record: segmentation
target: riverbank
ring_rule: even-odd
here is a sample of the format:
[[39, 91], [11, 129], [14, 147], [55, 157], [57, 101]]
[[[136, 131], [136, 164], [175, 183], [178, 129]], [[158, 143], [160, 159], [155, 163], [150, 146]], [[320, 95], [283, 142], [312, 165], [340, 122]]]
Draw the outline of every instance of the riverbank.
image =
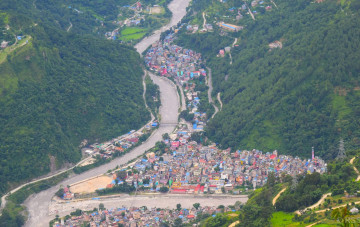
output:
[[165, 208], [170, 209], [176, 208], [176, 205], [180, 203], [183, 208], [192, 208], [194, 203], [199, 203], [203, 206], [217, 206], [222, 205], [226, 206], [233, 205], [236, 201], [240, 201], [241, 203], [245, 203], [248, 199], [246, 195], [235, 196], [223, 195], [177, 195], [165, 194], [167, 195], [155, 194], [131, 196], [126, 194], [122, 194], [120, 195], [104, 197], [97, 198], [96, 200], [87, 200], [65, 203], [59, 203], [55, 201], [52, 201], [49, 208], [49, 213], [53, 215], [58, 215], [61, 217], [69, 214], [77, 209], [86, 210], [91, 210], [96, 207], [101, 203], [108, 209], [115, 209], [122, 206], [127, 207], [140, 207], [144, 206], [149, 207]]
[[[160, 126], [158, 130], [153, 133], [146, 142], [136, 148], [130, 153], [109, 163], [91, 170], [78, 175], [73, 176], [63, 181], [56, 186], [50, 188], [37, 194], [30, 196], [24, 203], [29, 214], [29, 217], [25, 225], [28, 226], [48, 226], [49, 221], [53, 219], [56, 215], [48, 213], [51, 199], [60, 186], [61, 185], [68, 185], [98, 175], [102, 174], [109, 169], [113, 169], [118, 165], [122, 165], [144, 153], [147, 150], [153, 147], [157, 141], [161, 141], [163, 133], [171, 133], [174, 129], [178, 121], [179, 98], [177, 93], [176, 86], [171, 85], [171, 83], [161, 78], [150, 75], [151, 79], [159, 86], [160, 92], [161, 106], [159, 111], [161, 116]], [[136, 45], [136, 48], [140, 54], [150, 45], [158, 39], [159, 39], [161, 32], [166, 30], [172, 26], [177, 24], [186, 13], [186, 8], [190, 1], [190, 0], [183, 1], [179, 0], [174, 0], [169, 4], [169, 8], [172, 12], [173, 16], [169, 24], [157, 31], [151, 36], [144, 39]], [[161, 125], [161, 122], [171, 123], [172, 124]]]

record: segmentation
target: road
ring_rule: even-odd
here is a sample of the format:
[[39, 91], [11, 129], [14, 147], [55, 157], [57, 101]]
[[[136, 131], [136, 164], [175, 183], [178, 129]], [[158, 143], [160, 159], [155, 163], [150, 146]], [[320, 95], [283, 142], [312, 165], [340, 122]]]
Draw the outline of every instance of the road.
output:
[[[29, 227], [36, 226], [48, 226], [49, 221], [55, 218], [55, 214], [49, 214], [49, 207], [52, 198], [61, 185], [68, 185], [105, 173], [108, 169], [113, 169], [118, 165], [126, 164], [129, 161], [137, 157], [154, 146], [156, 142], [161, 140], [164, 133], [170, 133], [174, 130], [178, 120], [179, 99], [176, 87], [173, 83], [165, 79], [150, 74], [151, 79], [159, 86], [160, 92], [161, 106], [159, 112], [161, 116], [160, 126], [143, 144], [137, 147], [129, 153], [112, 161], [109, 163], [80, 174], [69, 177], [57, 185], [39, 193], [32, 195], [26, 200], [24, 204], [27, 208], [29, 214], [29, 218], [24, 225]], [[191, 0], [173, 0], [169, 5], [169, 9], [172, 11], [173, 15], [170, 23], [159, 30], [149, 37], [147, 37], [137, 44], [135, 47], [140, 54], [150, 45], [158, 40], [162, 31], [164, 31], [177, 24], [186, 13], [186, 8]], [[161, 122], [166, 122], [166, 125], [162, 125]]]
[[221, 100], [221, 95], [220, 91], [217, 95], [217, 100], [219, 101], [220, 105], [220, 112], [222, 110], [223, 104]]
[[272, 203], [274, 207], [275, 205], [277, 200], [280, 196], [280, 195], [288, 188], [286, 187], [284, 188], [273, 198]]
[[276, 8], [278, 9], [278, 7], [274, 1], [272, 0], [271, 1]]
[[73, 26], [74, 25], [70, 22], [72, 21], [68, 22], [70, 23], [69, 27], [67, 28], [67, 32], [71, 31], [70, 30]]
[[[129, 161], [137, 157], [154, 146], [156, 142], [161, 140], [164, 133], [171, 133], [174, 129], [178, 119], [178, 115], [179, 101], [177, 91], [175, 85], [164, 79], [150, 74], [151, 79], [160, 87], [160, 96], [162, 104], [160, 108], [161, 120], [159, 129], [154, 132], [149, 138], [148, 140], [124, 156], [116, 159], [109, 163], [83, 173], [78, 175], [75, 175], [65, 180], [59, 184], [49, 189], [29, 197], [25, 202], [25, 206], [28, 208], [29, 216], [26, 226], [48, 226], [49, 221], [56, 217], [53, 215], [48, 215], [49, 207], [52, 198], [61, 185], [69, 185], [85, 179], [105, 173], [108, 169], [113, 169], [118, 165], [126, 164]], [[173, 123], [173, 125], [168, 124], [164, 126], [161, 125], [161, 122]]]
[[307, 210], [310, 209], [310, 210], [314, 208], [317, 208], [329, 195], [330, 197], [332, 193], [325, 193], [327, 194], [323, 194], [323, 195], [318, 202], [310, 206], [305, 208], [306, 209], [300, 210], [295, 211], [296, 214], [301, 215], [302, 212]]
[[151, 44], [159, 40], [161, 32], [163, 32], [167, 30], [181, 21], [181, 19], [185, 16], [186, 12], [186, 8], [189, 4], [191, 0], [173, 0], [168, 6], [168, 7], [172, 13], [172, 17], [169, 23], [160, 29], [154, 32], [151, 36], [145, 37], [142, 41], [135, 45], [135, 47], [140, 54], [146, 50]]
[[145, 103], [146, 108], [147, 108], [151, 115], [151, 121], [154, 121], [155, 120], [155, 116], [153, 114], [151, 110], [148, 106], [146, 102], [146, 84], [145, 80], [146, 76], [146, 73], [144, 73], [143, 78], [143, 90], [144, 88], [143, 93], [143, 99]]
[[254, 21], [255, 19], [255, 18], [249, 6], [247, 4], [248, 11], [251, 16]]
[[35, 180], [31, 181], [20, 186], [12, 190], [3, 196], [1, 198], [1, 206], [0, 210], [1, 210], [5, 207], [7, 200], [6, 202], [6, 197], [10, 194], [12, 194], [24, 187], [31, 184], [35, 183], [52, 178], [53, 177], [60, 175], [78, 166], [92, 158], [93, 157], [89, 157], [82, 160], [78, 163], [72, 167], [68, 169], [63, 170], [49, 176], [45, 177]]
[[208, 99], [210, 104], [212, 104], [215, 110], [214, 114], [211, 117], [211, 119], [218, 113], [219, 109], [214, 103], [214, 102], [212, 98], [213, 85], [212, 84], [212, 73], [211, 69], [207, 67], [208, 73], [208, 79], [207, 83], [209, 88], [208, 91]]
[[205, 12], [202, 13], [203, 21], [203, 29], [205, 29], [206, 20], [205, 16]]
[[238, 40], [238, 38], [235, 38], [233, 43], [232, 46], [233, 47], [234, 47]]
[[354, 157], [350, 160], [350, 164], [354, 166], [353, 167], [354, 170], [357, 174], [358, 175], [355, 181], [356, 181], [356, 182], [360, 180], [360, 173], [357, 168], [353, 165], [353, 163], [356, 157]]

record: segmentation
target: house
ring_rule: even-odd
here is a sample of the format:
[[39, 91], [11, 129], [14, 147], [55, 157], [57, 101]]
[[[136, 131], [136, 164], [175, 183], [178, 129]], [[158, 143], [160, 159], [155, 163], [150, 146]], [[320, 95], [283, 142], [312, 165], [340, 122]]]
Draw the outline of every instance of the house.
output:
[[3, 41], [2, 40], [1, 47], [3, 49], [7, 47], [9, 42]]

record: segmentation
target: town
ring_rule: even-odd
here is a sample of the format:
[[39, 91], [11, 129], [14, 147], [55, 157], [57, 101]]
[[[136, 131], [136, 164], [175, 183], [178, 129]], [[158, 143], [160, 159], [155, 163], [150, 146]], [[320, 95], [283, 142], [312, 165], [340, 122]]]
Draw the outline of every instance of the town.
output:
[[[316, 172], [322, 173], [326, 173], [326, 163], [321, 159], [313, 155], [311, 159], [303, 160], [298, 157], [294, 157], [286, 155], [279, 155], [277, 151], [269, 152], [264, 152], [254, 149], [250, 151], [244, 150], [238, 150], [231, 153], [231, 149], [221, 150], [215, 144], [203, 145], [200, 141], [196, 142], [190, 138], [198, 136], [197, 132], [192, 133], [187, 129], [187, 125], [183, 125], [178, 131], [165, 137], [165, 139], [143, 157], [126, 166], [107, 173], [101, 186], [94, 188], [90, 191], [85, 182], [66, 188], [61, 198], [65, 200], [84, 198], [87, 194], [93, 196], [94, 191], [100, 195], [107, 194], [108, 190], [114, 188], [114, 189], [123, 187], [127, 185], [131, 187], [130, 191], [157, 193], [186, 194], [222, 194], [224, 193], [236, 195], [247, 192], [250, 189], [255, 189], [263, 186], [266, 183], [270, 172], [282, 180], [287, 174], [292, 176]], [[85, 189], [83, 192], [78, 190], [79, 186]]]
[[[186, 102], [185, 109], [180, 115], [182, 119], [173, 133], [163, 135], [163, 140], [136, 160], [124, 166], [111, 170], [99, 177], [65, 187], [58, 195], [58, 199], [67, 201], [90, 198], [94, 199], [98, 196], [121, 193], [149, 194], [178, 194], [215, 196], [219, 194], [238, 195], [247, 193], [266, 184], [270, 174], [283, 181], [288, 175], [292, 176], [308, 174], [316, 172], [323, 174], [328, 170], [325, 161], [316, 156], [314, 150], [311, 151], [311, 158], [307, 159], [279, 154], [276, 150], [272, 152], [264, 152], [256, 149], [246, 150], [219, 149], [216, 144], [208, 140], [204, 135], [203, 130], [208, 119], [207, 113], [201, 110], [201, 92], [205, 92], [204, 87], [208, 75], [200, 54], [192, 50], [181, 47], [173, 43], [176, 38], [176, 32], [165, 35], [163, 40], [155, 43], [150, 47], [144, 57], [146, 66], [161, 77], [166, 77], [174, 81], [185, 95]], [[113, 210], [95, 211], [87, 214], [83, 213], [66, 218], [66, 222], [59, 220], [52, 226], [64, 226], [79, 225], [85, 222], [90, 222], [92, 227], [102, 223], [109, 225], [122, 224], [128, 226], [144, 225], [153, 226], [158, 226], [162, 223], [173, 223], [179, 220], [183, 223], [189, 223], [196, 218], [199, 213], [196, 208], [174, 210], [154, 208], [123, 207]], [[103, 144], [92, 144], [89, 154], [100, 153], [104, 158], [108, 158], [115, 152], [121, 152], [139, 141], [141, 133], [132, 131], [128, 134]], [[203, 207], [200, 213], [214, 215], [221, 210], [217, 207]], [[144, 127], [148, 130], [158, 126], [156, 121]]]
[[147, 208], [146, 206], [140, 207], [128, 207], [130, 208], [123, 207], [115, 209], [104, 209], [101, 204], [98, 210], [96, 207], [93, 211], [84, 211], [78, 210], [72, 213], [75, 216], [68, 216], [61, 220], [57, 219], [53, 220], [53, 224], [50, 226], [58, 227], [77, 226], [81, 226], [85, 223], [89, 223], [91, 227], [102, 226], [127, 226], [131, 227], [142, 226], [162, 226], [162, 224], [178, 224], [195, 223], [202, 219], [212, 216], [214, 217], [218, 214], [226, 212], [239, 210], [242, 204], [236, 202], [234, 206], [225, 207], [221, 205], [217, 207], [213, 206], [202, 206], [198, 203], [195, 203], [191, 209], [182, 208], [180, 203], [178, 204], [176, 209], [162, 209], [154, 207], [152, 208]]
[[[142, 128], [137, 131], [133, 130], [125, 134], [106, 142], [100, 143], [95, 143], [84, 148], [83, 149], [85, 154], [94, 157], [90, 161], [83, 164], [83, 165], [88, 164], [92, 164], [88, 162], [94, 162], [96, 157], [99, 157], [103, 159], [109, 159], [119, 155], [127, 151], [134, 146], [143, 141], [151, 134], [152, 130], [158, 127], [158, 123], [156, 120], [147, 124]], [[86, 144], [86, 140], [82, 145], [85, 146]]]
[[[173, 79], [185, 93], [186, 101], [187, 114], [184, 116], [181, 115], [184, 119], [193, 123], [193, 131], [202, 131], [206, 124], [208, 117], [206, 112], [202, 111], [201, 105], [200, 94], [201, 91], [200, 86], [204, 87], [207, 74], [206, 70], [202, 67], [203, 63], [201, 58], [201, 54], [197, 53], [192, 50], [183, 48], [174, 44], [173, 43], [177, 33], [170, 33], [165, 37], [163, 41], [159, 41], [153, 44], [144, 57], [146, 66], [152, 71], [156, 72], [160, 76], [168, 77]], [[180, 30], [184, 24], [179, 27]]]
[[[255, 149], [251, 150], [243, 150], [219, 149], [216, 144], [209, 141], [202, 132], [207, 120], [207, 114], [198, 110], [200, 103], [196, 84], [199, 84], [199, 78], [206, 78], [207, 76], [200, 54], [173, 44], [177, 33], [169, 33], [163, 40], [153, 44], [144, 57], [146, 66], [160, 76], [172, 78], [180, 87], [184, 87], [186, 102], [186, 111], [190, 113], [179, 115], [186, 120], [181, 122], [173, 133], [163, 135], [163, 140], [142, 157], [126, 166], [110, 171], [98, 187], [89, 188], [78, 184], [74, 187], [67, 188], [62, 199], [77, 199], [96, 192], [100, 195], [117, 192], [126, 192], [121, 190], [114, 190], [125, 185], [132, 186], [128, 191], [133, 191], [157, 193], [188, 194], [238, 194], [245, 193], [250, 189], [255, 189], [266, 184], [269, 174], [272, 173], [281, 179], [288, 175], [293, 176], [315, 172], [326, 173], [326, 163], [315, 155], [313, 149], [311, 159], [306, 160], [286, 155], [279, 155], [277, 151], [269, 152], [263, 152]], [[102, 144], [95, 144], [90, 147], [94, 149], [86, 151], [93, 155], [100, 153], [102, 157], [109, 158], [115, 152], [122, 152], [138, 142], [142, 132], [133, 132]], [[156, 127], [158, 123], [154, 122], [145, 127], [148, 131], [152, 127]], [[84, 187], [85, 191], [77, 190]]]

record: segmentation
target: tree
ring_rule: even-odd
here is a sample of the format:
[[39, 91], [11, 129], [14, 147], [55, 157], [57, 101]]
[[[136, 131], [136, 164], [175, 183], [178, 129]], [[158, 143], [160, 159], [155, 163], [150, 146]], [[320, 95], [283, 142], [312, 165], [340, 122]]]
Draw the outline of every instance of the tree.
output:
[[99, 210], [105, 210], [105, 207], [103, 203], [100, 203], [99, 206]]
[[346, 227], [349, 224], [346, 217], [348, 217], [350, 214], [347, 207], [345, 205], [345, 207], [334, 209], [331, 213], [331, 218], [332, 218], [341, 222], [342, 226]]
[[162, 135], [163, 139], [166, 140], [170, 138], [168, 133], [166, 133]]
[[200, 206], [200, 203], [194, 203], [193, 206], [197, 211]]
[[180, 218], [176, 218], [174, 221], [174, 227], [178, 227], [182, 226], [182, 219]]
[[269, 187], [273, 187], [276, 183], [276, 179], [275, 174], [274, 172], [270, 172], [268, 176], [267, 185], [268, 183]]
[[160, 192], [165, 193], [169, 191], [169, 188], [165, 186], [161, 186], [163, 187], [160, 187]]
[[181, 209], [181, 204], [177, 204], [176, 206], [178, 211], [182, 210]]
[[64, 194], [64, 190], [65, 189], [61, 188], [54, 194], [60, 198], [62, 198]]
[[120, 171], [116, 172], [118, 178], [122, 180], [125, 180], [127, 176], [127, 172], [125, 171]]

